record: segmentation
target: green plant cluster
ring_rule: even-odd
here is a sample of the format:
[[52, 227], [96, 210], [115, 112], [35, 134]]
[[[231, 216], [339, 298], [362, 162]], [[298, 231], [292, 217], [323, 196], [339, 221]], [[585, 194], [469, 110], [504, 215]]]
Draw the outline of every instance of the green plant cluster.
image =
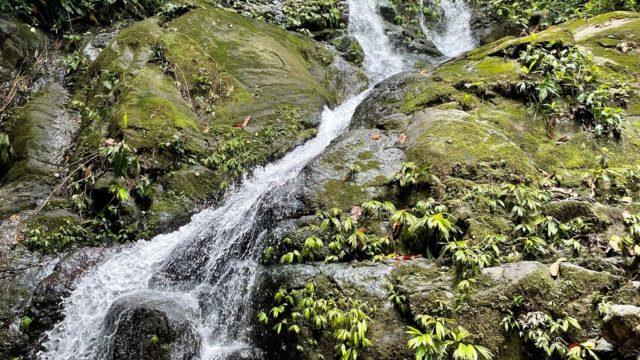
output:
[[609, 202], [615, 202], [625, 197], [629, 197], [636, 191], [640, 190], [640, 165], [630, 167], [614, 168], [610, 167], [610, 160], [611, 152], [606, 148], [601, 148], [601, 153], [595, 159], [595, 165], [593, 169], [584, 176], [584, 183], [591, 191], [591, 196], [594, 197], [598, 196], [603, 198]]
[[623, 108], [629, 96], [629, 86], [623, 83], [614, 84], [606, 81], [601, 74], [601, 70], [593, 61], [592, 54], [579, 46], [565, 46], [560, 41], [543, 44], [529, 44], [526, 50], [520, 53], [519, 60], [523, 67], [524, 79], [516, 85], [518, 92], [525, 95], [535, 108], [547, 116], [548, 133], [551, 138], [556, 124], [561, 121], [574, 120], [597, 136], [608, 136], [619, 137], [623, 126], [624, 116]]
[[453, 328], [451, 319], [428, 315], [418, 315], [415, 319], [419, 327], [408, 327], [407, 333], [411, 337], [408, 342], [408, 346], [415, 351], [416, 360], [452, 359], [457, 360], [476, 360], [480, 359], [489, 360], [493, 359], [493, 354], [484, 346], [474, 344], [470, 339], [471, 334], [462, 327]]
[[634, 214], [624, 213], [624, 223], [626, 227], [624, 235], [613, 235], [608, 243], [614, 251], [622, 255], [629, 260], [637, 262], [640, 258], [640, 214]]
[[[567, 340], [568, 333], [573, 329], [580, 330], [581, 327], [577, 319], [571, 317], [555, 318], [544, 312], [539, 311], [523, 313], [517, 317], [510, 311], [508, 315], [502, 319], [502, 325], [507, 333], [516, 332], [524, 341], [528, 346], [525, 348], [530, 352], [529, 356], [548, 358], [554, 358], [571, 360], [598, 359], [598, 357], [594, 351], [596, 345], [591, 342], [587, 342], [571, 344]], [[514, 306], [518, 308], [522, 300], [521, 296], [514, 298]]]
[[[316, 293], [316, 285], [310, 281], [303, 289], [293, 290], [279, 289], [274, 295], [275, 305], [268, 313], [264, 312], [257, 313], [261, 324], [273, 324], [272, 328], [278, 335], [291, 334], [299, 335], [303, 329], [308, 328], [331, 332], [335, 343], [336, 355], [343, 360], [356, 360], [361, 349], [371, 346], [371, 341], [366, 337], [371, 319], [376, 309], [365, 302], [348, 298], [321, 298]], [[307, 336], [306, 340], [307, 350], [299, 344], [298, 351], [304, 351], [312, 350], [319, 342], [315, 339]]]
[[[319, 222], [319, 234], [307, 237], [300, 248], [286, 252], [280, 259], [280, 263], [289, 263], [311, 261], [317, 260], [323, 255], [326, 262], [348, 261], [355, 260], [381, 260], [388, 256], [392, 256], [398, 242], [426, 252], [437, 247], [437, 245], [450, 239], [459, 231], [452, 216], [447, 212], [447, 208], [431, 199], [424, 201], [419, 201], [411, 209], [396, 209], [392, 202], [369, 201], [356, 208], [361, 214], [357, 215], [344, 213], [339, 209], [331, 209], [327, 211], [319, 211], [317, 215]], [[390, 222], [391, 226], [389, 233], [381, 235], [374, 232], [363, 225], [369, 220]], [[292, 245], [291, 239], [285, 239], [284, 245]]]
[[100, 217], [78, 223], [65, 219], [65, 223], [52, 231], [46, 230], [42, 227], [37, 227], [29, 229], [26, 235], [26, 244], [31, 250], [35, 250], [44, 253], [55, 253], [66, 249], [75, 245], [80, 245], [84, 246], [93, 245], [115, 244], [127, 242], [135, 239], [135, 230], [129, 228], [123, 223], [118, 224], [119, 229], [117, 231], [113, 220], [106, 217]]
[[286, 0], [282, 6], [282, 10], [284, 18], [282, 22], [286, 29], [297, 31], [310, 35], [316, 31], [321, 31], [327, 29], [339, 29], [346, 26], [343, 20], [341, 7], [337, 0]]
[[1, 166], [8, 163], [11, 157], [13, 152], [9, 137], [8, 135], [2, 132], [0, 132], [0, 166]]
[[56, 31], [67, 28], [79, 23], [98, 25], [109, 23], [115, 20], [129, 17], [138, 18], [143, 18], [158, 11], [166, 1], [162, 0], [62, 0], [58, 1], [28, 0], [0, 0], [0, 11], [4, 14], [10, 14], [32, 25], [43, 29]]
[[618, 10], [636, 11], [640, 10], [640, 5], [634, 0], [525, 0], [518, 1], [503, 0], [474, 0], [476, 6], [488, 8], [495, 12], [498, 16], [508, 21], [509, 24], [517, 28], [531, 31], [577, 18], [584, 18], [594, 16], [603, 13]]

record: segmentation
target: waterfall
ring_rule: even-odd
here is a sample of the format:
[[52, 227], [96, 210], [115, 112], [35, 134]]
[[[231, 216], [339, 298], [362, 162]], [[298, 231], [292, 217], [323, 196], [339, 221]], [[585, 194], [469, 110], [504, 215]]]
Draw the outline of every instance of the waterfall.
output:
[[428, 39], [432, 41], [443, 54], [448, 57], [454, 57], [472, 49], [477, 45], [477, 41], [472, 33], [470, 24], [472, 15], [471, 10], [465, 0], [440, 0], [440, 5], [443, 17], [441, 24], [432, 28], [428, 28], [425, 24], [424, 16], [420, 14], [419, 23], [423, 32]]
[[[264, 235], [265, 214], [273, 204], [286, 203], [287, 192], [282, 188], [286, 182], [295, 178], [306, 164], [321, 153], [334, 139], [346, 129], [357, 106], [369, 93], [370, 89], [347, 100], [335, 109], [324, 109], [317, 136], [276, 162], [256, 170], [251, 178], [246, 179], [218, 208], [207, 209], [193, 216], [192, 221], [173, 233], [160, 235], [149, 241], [139, 241], [128, 246], [111, 250], [105, 261], [76, 282], [75, 290], [64, 301], [64, 319], [49, 332], [38, 358], [55, 360], [100, 359], [105, 357], [113, 334], [109, 332], [105, 320], [111, 306], [118, 300], [128, 296], [153, 292], [154, 296], [175, 299], [185, 304], [185, 316], [201, 337], [201, 359], [226, 359], [239, 349], [251, 349], [244, 327], [248, 316], [255, 316], [254, 309], [248, 309], [258, 266], [259, 243]], [[349, 31], [358, 39], [365, 53], [364, 68], [374, 84], [404, 69], [404, 60], [390, 46], [377, 10], [378, 0], [349, 0], [350, 18]]]

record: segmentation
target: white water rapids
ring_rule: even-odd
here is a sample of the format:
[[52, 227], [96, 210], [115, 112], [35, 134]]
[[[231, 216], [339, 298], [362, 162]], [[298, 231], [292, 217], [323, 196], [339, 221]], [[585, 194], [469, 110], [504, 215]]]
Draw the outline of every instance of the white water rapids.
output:
[[[113, 327], [109, 328], [107, 319], [110, 309], [120, 301], [137, 295], [141, 298], [167, 299], [180, 304], [179, 309], [195, 330], [201, 341], [200, 359], [225, 359], [242, 350], [251, 348], [244, 325], [249, 316], [255, 316], [255, 309], [248, 309], [258, 266], [259, 244], [265, 232], [263, 226], [268, 208], [286, 202], [287, 191], [282, 186], [296, 177], [307, 163], [320, 154], [339, 135], [346, 129], [357, 106], [369, 93], [370, 89], [347, 100], [335, 109], [325, 109], [316, 137], [295, 149], [280, 160], [257, 170], [218, 207], [205, 210], [193, 216], [192, 221], [175, 232], [158, 236], [149, 241], [141, 241], [109, 252], [104, 261], [77, 281], [75, 289], [64, 301], [64, 319], [46, 334], [47, 339], [38, 355], [40, 359], [57, 360], [102, 359], [106, 357], [114, 335]], [[380, 0], [349, 0], [350, 13], [349, 30], [357, 39], [365, 52], [364, 67], [373, 84], [403, 70], [405, 66], [403, 57], [391, 47], [377, 10]]]
[[465, 0], [440, 0], [440, 5], [443, 17], [441, 24], [432, 28], [428, 28], [425, 24], [424, 16], [420, 17], [419, 22], [423, 32], [436, 46], [446, 57], [454, 57], [472, 49], [478, 44], [473, 34], [470, 26], [472, 14], [471, 9]]

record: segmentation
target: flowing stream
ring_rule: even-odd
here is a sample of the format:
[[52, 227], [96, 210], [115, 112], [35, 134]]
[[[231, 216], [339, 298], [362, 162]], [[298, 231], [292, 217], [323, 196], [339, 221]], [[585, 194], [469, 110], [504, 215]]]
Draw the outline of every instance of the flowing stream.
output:
[[[339, 135], [346, 129], [357, 106], [369, 93], [370, 89], [360, 94], [353, 96], [334, 109], [324, 109], [316, 138], [296, 148], [280, 160], [257, 170], [230, 194], [223, 204], [216, 208], [207, 209], [193, 216], [192, 221], [173, 233], [160, 235], [149, 241], [139, 241], [128, 246], [110, 250], [104, 261], [77, 281], [75, 290], [64, 301], [64, 319], [47, 333], [47, 339], [37, 357], [43, 359], [60, 360], [101, 359], [106, 357], [114, 337], [114, 326], [109, 326], [108, 314], [113, 307], [126, 299], [156, 299], [180, 306], [173, 308], [194, 328], [201, 341], [200, 359], [225, 359], [242, 351], [252, 351], [246, 328], [248, 317], [255, 316], [254, 309], [249, 309], [257, 273], [260, 244], [265, 235], [269, 216], [279, 204], [286, 204], [290, 186], [282, 186], [296, 177], [306, 164], [321, 153]], [[349, 30], [359, 41], [365, 53], [364, 67], [373, 84], [405, 69], [404, 57], [395, 51], [390, 44], [377, 10], [380, 0], [348, 0], [350, 11]]]
[[441, 22], [432, 28], [426, 27], [424, 16], [419, 17], [419, 23], [423, 32], [436, 46], [446, 57], [454, 57], [472, 49], [477, 45], [477, 41], [470, 27], [472, 14], [471, 9], [465, 0], [439, 0], [443, 18]]

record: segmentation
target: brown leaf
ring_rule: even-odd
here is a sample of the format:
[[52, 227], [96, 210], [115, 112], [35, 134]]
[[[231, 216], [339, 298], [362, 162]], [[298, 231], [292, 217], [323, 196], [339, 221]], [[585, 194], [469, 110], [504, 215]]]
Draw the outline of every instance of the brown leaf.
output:
[[89, 164], [85, 169], [83, 175], [84, 178], [89, 178], [91, 176], [93, 167], [93, 164]]
[[20, 215], [19, 214], [15, 214], [11, 216], [10, 219], [11, 222], [16, 222], [20, 219]]
[[420, 71], [420, 75], [425, 76], [429, 75], [430, 71], [429, 69], [424, 69]]
[[238, 122], [233, 125], [234, 127], [239, 128], [244, 128], [248, 125], [252, 118], [251, 116], [247, 116], [244, 120], [243, 122]]
[[569, 136], [565, 135], [563, 136], [557, 140], [556, 144], [559, 145], [560, 145], [570, 140], [571, 138]]
[[401, 134], [399, 139], [400, 143], [404, 143], [408, 140], [408, 136], [405, 134]]
[[549, 271], [550, 269], [550, 274], [553, 278], [557, 278], [559, 275], [560, 271], [561, 263], [567, 260], [566, 258], [561, 258], [557, 260], [557, 261], [550, 265]]
[[372, 140], [376, 141], [381, 139], [382, 137], [382, 135], [380, 134], [375, 134], [372, 136]]

